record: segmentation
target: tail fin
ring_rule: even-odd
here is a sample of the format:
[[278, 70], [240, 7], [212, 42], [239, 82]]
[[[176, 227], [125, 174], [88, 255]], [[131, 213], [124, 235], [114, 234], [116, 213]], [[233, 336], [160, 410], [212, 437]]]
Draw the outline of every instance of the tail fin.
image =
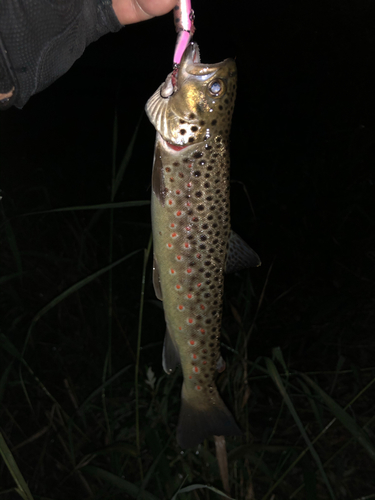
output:
[[186, 448], [195, 447], [206, 438], [213, 435], [222, 435], [227, 436], [238, 435], [242, 435], [242, 432], [237, 425], [232, 415], [215, 389], [213, 400], [202, 393], [198, 395], [196, 391], [187, 391], [184, 383], [182, 389], [181, 407], [177, 432], [177, 440], [181, 448]]

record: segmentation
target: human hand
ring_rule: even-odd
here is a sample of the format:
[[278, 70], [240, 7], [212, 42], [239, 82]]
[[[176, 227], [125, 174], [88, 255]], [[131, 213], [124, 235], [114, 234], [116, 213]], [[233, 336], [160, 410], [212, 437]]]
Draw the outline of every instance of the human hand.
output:
[[176, 3], [176, 0], [112, 0], [112, 6], [120, 23], [124, 25], [135, 23], [146, 20], [156, 16], [160, 16], [165, 14], [172, 10]]

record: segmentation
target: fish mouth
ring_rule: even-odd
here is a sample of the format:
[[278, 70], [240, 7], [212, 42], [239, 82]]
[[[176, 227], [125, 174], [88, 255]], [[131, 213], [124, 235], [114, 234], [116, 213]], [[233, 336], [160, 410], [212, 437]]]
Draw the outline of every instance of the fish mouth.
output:
[[184, 73], [184, 79], [187, 77], [186, 72], [189, 73], [189, 71], [185, 71], [192, 65], [199, 64], [200, 62], [200, 53], [199, 49], [198, 44], [194, 42], [190, 42], [187, 46], [182, 56], [180, 64], [176, 65], [171, 73], [167, 77], [164, 83], [160, 89], [160, 96], [165, 99], [169, 98], [178, 91], [179, 86], [181, 86], [182, 80], [179, 76]]

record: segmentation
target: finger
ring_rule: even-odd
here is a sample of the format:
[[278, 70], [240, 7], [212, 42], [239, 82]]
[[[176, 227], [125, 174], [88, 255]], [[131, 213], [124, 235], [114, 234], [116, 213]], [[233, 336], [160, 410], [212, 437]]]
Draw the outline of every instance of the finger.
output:
[[176, 5], [176, 0], [112, 0], [112, 6], [121, 24], [130, 24], [146, 20], [156, 16], [164, 15], [170, 11]]

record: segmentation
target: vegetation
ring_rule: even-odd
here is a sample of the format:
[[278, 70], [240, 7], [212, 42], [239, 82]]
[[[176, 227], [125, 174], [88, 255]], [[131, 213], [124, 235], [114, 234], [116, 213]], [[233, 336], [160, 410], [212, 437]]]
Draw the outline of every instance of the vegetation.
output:
[[[217, 377], [220, 391], [244, 432], [243, 438], [227, 439], [230, 497], [239, 500], [375, 500], [375, 388], [374, 335], [375, 303], [374, 123], [369, 107], [374, 87], [368, 69], [373, 66], [372, 23], [363, 1], [353, 14], [349, 3], [331, 2], [296, 3], [291, 11], [270, 13], [267, 2], [260, 4], [249, 29], [243, 29], [237, 11], [225, 8], [224, 20], [247, 40], [230, 37], [224, 43], [235, 44], [224, 55], [236, 54], [239, 68], [239, 92], [232, 133], [232, 220], [234, 229], [252, 245], [262, 258], [262, 267], [226, 277], [221, 349], [228, 368]], [[174, 439], [180, 403], [181, 373], [167, 376], [160, 367], [165, 318], [152, 288], [149, 201], [149, 186], [154, 132], [139, 110], [165, 73], [158, 67], [163, 47], [150, 54], [149, 40], [160, 38], [159, 20], [147, 41], [140, 40], [136, 80], [123, 82], [117, 103], [95, 100], [103, 87], [89, 88], [89, 81], [99, 82], [90, 65], [90, 48], [86, 56], [85, 79], [79, 88], [80, 62], [66, 80], [32, 99], [25, 110], [0, 116], [0, 168], [2, 196], [0, 235], [0, 500], [98, 500], [102, 499], [189, 500], [225, 498], [213, 438], [194, 450], [181, 450]], [[197, 19], [197, 38], [204, 61], [222, 59], [223, 45], [210, 44], [198, 30], [208, 22], [203, 13]], [[106, 58], [103, 88], [113, 96], [112, 65]], [[222, 18], [223, 4], [212, 15]], [[141, 29], [129, 27], [124, 38]], [[120, 114], [113, 126], [113, 108]], [[145, 69], [144, 60], [157, 61]], [[217, 51], [209, 60], [206, 50]], [[166, 45], [173, 46], [174, 32]]]

